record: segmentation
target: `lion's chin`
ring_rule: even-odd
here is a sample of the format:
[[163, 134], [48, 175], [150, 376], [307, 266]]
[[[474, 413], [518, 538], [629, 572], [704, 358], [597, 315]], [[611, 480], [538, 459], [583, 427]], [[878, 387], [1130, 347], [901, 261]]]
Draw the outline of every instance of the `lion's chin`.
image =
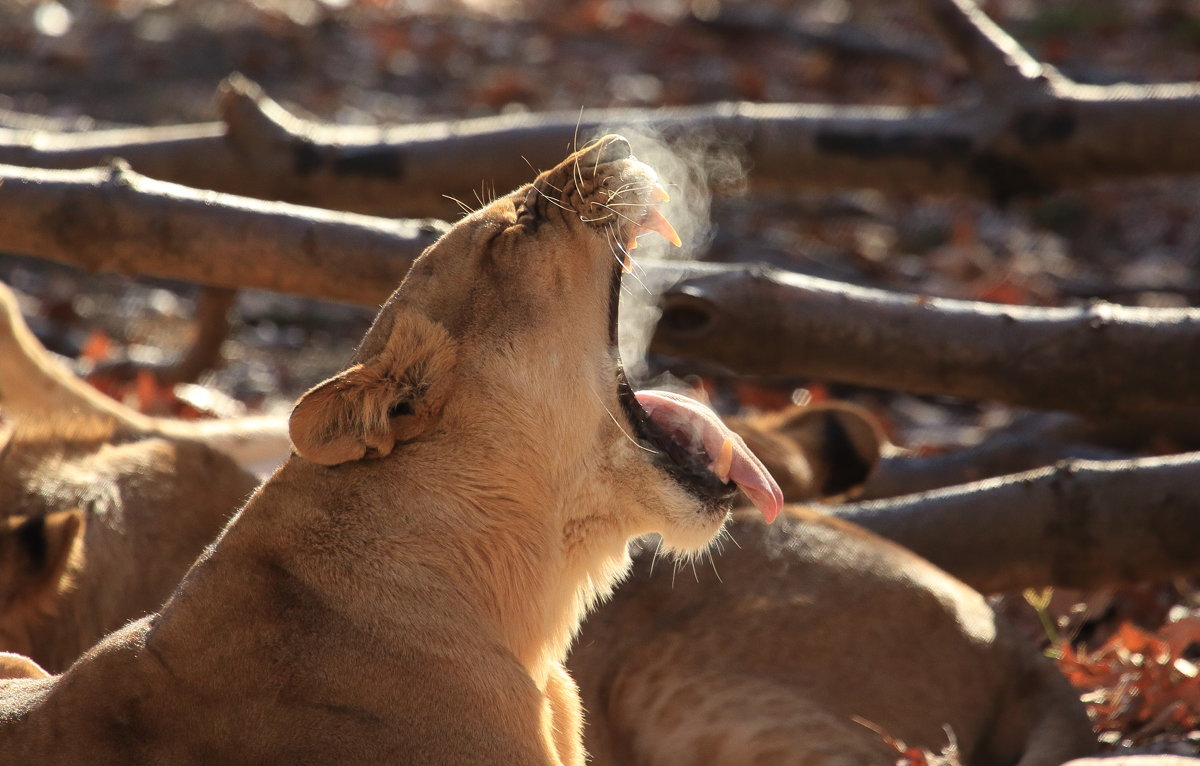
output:
[[707, 549], [720, 531], [728, 515], [728, 509], [703, 508], [700, 512], [692, 512], [685, 518], [670, 518], [668, 523], [659, 534], [661, 541], [660, 552], [684, 558], [693, 556]]

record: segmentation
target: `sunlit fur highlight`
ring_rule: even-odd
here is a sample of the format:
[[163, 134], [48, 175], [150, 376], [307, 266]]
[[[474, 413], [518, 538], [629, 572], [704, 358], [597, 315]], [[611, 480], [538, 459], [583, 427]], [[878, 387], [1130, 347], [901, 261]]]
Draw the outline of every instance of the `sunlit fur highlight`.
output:
[[583, 614], [626, 570], [628, 539], [654, 531], [699, 549], [719, 530], [726, 512], [673, 481], [630, 437], [617, 388], [618, 361], [610, 347], [614, 281], [620, 274], [608, 241], [627, 242], [639, 219], [613, 203], [650, 205], [655, 172], [629, 157], [627, 142], [610, 137], [462, 220], [418, 259], [372, 325], [346, 370], [307, 393], [292, 411], [290, 429], [296, 449], [199, 559], [162, 610], [115, 631], [57, 679], [0, 681], [0, 764], [8, 766], [51, 751], [62, 766], [131, 762], [376, 763], [583, 766], [580, 698], [561, 661]]

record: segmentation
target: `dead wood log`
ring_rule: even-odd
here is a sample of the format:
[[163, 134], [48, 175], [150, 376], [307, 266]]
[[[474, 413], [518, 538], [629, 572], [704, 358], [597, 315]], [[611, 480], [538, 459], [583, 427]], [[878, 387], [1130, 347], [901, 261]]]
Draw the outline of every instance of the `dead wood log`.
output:
[[935, 455], [892, 455], [882, 458], [854, 499], [861, 501], [888, 498], [940, 489], [1013, 473], [1041, 468], [1069, 459], [1110, 460], [1130, 457], [1129, 453], [1085, 443], [1056, 441], [1033, 434], [999, 434], [980, 444]]
[[1200, 452], [1173, 456], [1119, 461], [1065, 461], [1053, 467], [890, 500], [829, 506], [828, 511], [915, 551], [983, 593], [1047, 586], [1082, 588], [1200, 574]]
[[736, 4], [718, 4], [714, 13], [698, 14], [694, 11], [684, 18], [687, 23], [711, 33], [735, 39], [749, 38], [752, 42], [758, 39], [781, 39], [796, 43], [799, 47], [824, 51], [844, 59], [875, 59], [913, 65], [930, 65], [935, 59], [935, 53], [923, 47], [890, 41], [875, 35], [859, 26], [845, 23], [806, 23], [797, 19], [794, 13], [766, 5]]
[[[1200, 309], [1139, 309], [1099, 303], [1085, 308], [1030, 308], [900, 295], [765, 268], [646, 262], [639, 278], [653, 290], [689, 274], [694, 275], [668, 292], [651, 350], [678, 357], [714, 361], [740, 373], [811, 376], [867, 385], [1109, 415], [1127, 412], [1176, 410], [1200, 404], [1200, 390], [1189, 383], [1197, 378]], [[45, 258], [89, 269], [170, 277], [223, 288], [258, 288], [367, 305], [378, 304], [401, 279], [412, 259], [447, 227], [439, 221], [390, 221], [194, 190], [145, 178], [118, 163], [106, 170], [50, 171], [0, 166], [0, 250]]]
[[196, 381], [205, 372], [216, 367], [221, 359], [220, 349], [227, 337], [232, 326], [228, 315], [236, 301], [237, 294], [235, 290], [203, 286], [197, 297], [195, 313], [196, 335], [192, 342], [179, 359], [158, 373], [159, 382], [165, 384]]
[[1109, 755], [1071, 760], [1067, 762], [1062, 766], [1198, 766], [1200, 760], [1194, 757], [1170, 754], [1152, 754]]
[[144, 364], [129, 360], [99, 364], [87, 377], [93, 384], [98, 378], [124, 382], [134, 381], [143, 370], [152, 374], [159, 385], [166, 386], [197, 381], [202, 374], [217, 367], [221, 361], [221, 348], [232, 327], [229, 314], [236, 301], [237, 292], [233, 289], [203, 286], [197, 295], [194, 316], [196, 331], [194, 339], [175, 361], [164, 364]]
[[687, 279], [663, 295], [663, 310], [650, 350], [676, 357], [714, 361], [740, 374], [805, 376], [914, 392], [996, 400], [1031, 407], [1106, 414], [1188, 408], [1200, 405], [1200, 354], [1200, 309], [1145, 309], [1098, 302], [1074, 308], [1038, 308], [935, 298], [857, 287], [774, 269], [753, 266], [707, 272]]
[[388, 220], [200, 191], [147, 178], [116, 162], [107, 169], [64, 171], [0, 166], [0, 251], [45, 258], [91, 270], [168, 277], [224, 288], [261, 288], [333, 300], [376, 305], [388, 296], [415, 257], [447, 229], [443, 222], [430, 220]]
[[982, 96], [977, 102], [932, 108], [878, 107], [733, 102], [673, 108], [589, 110], [579, 113], [516, 115], [379, 128], [331, 126], [297, 118], [266, 97], [256, 85], [236, 75], [223, 84], [218, 100], [223, 122], [84, 134], [0, 129], [0, 163], [52, 168], [80, 168], [123, 157], [140, 173], [196, 187], [363, 212], [447, 216], [454, 209], [441, 195], [469, 199], [483, 184], [500, 191], [513, 188], [528, 178], [529, 166], [550, 167], [569, 145], [604, 129], [651, 129], [668, 135], [700, 135], [739, 150], [751, 168], [750, 183], [765, 189], [873, 188], [899, 192], [964, 192], [999, 198], [1047, 192], [1101, 180], [1200, 172], [1200, 147], [1192, 139], [1200, 130], [1200, 83], [1093, 86], [1075, 83], [1035, 60], [969, 0], [921, 0], [931, 20], [980, 77]]

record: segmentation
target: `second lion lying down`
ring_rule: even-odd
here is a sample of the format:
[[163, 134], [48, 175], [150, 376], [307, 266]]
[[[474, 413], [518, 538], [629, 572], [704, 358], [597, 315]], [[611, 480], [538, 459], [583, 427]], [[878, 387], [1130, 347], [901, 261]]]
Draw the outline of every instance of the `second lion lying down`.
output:
[[298, 452], [259, 490], [159, 612], [112, 633], [60, 676], [0, 681], [0, 764], [242, 763], [583, 764], [578, 695], [560, 661], [585, 609], [625, 569], [628, 538], [655, 531], [679, 551], [702, 548], [721, 527], [737, 483], [773, 518], [783, 499], [762, 464], [709, 411], [667, 395], [629, 389], [614, 350], [622, 249], [645, 230], [674, 234], [654, 206], [661, 198], [652, 169], [634, 160], [624, 139], [608, 136], [461, 222], [420, 258], [369, 329], [349, 368], [304, 396], [292, 412], [291, 433]]

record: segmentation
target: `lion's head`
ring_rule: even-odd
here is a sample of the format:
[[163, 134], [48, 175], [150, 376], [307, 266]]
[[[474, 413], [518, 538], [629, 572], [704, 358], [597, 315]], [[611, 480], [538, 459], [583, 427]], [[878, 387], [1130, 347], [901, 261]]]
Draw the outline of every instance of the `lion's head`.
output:
[[475, 503], [522, 504], [558, 520], [568, 539], [587, 546], [657, 531], [672, 548], [691, 552], [705, 545], [720, 526], [739, 485], [770, 519], [779, 511], [783, 496], [765, 468], [712, 412], [690, 399], [661, 391], [633, 392], [624, 376], [617, 349], [617, 307], [628, 251], [639, 235], [652, 230], [678, 243], [677, 237], [656, 206], [667, 198], [651, 168], [633, 158], [627, 140], [610, 134], [578, 152], [532, 182], [467, 216], [416, 261], [407, 277], [388, 300], [345, 371], [308, 392], [291, 413], [291, 434], [300, 457], [330, 467], [377, 460], [404, 463], [406, 481], [450, 486]]

